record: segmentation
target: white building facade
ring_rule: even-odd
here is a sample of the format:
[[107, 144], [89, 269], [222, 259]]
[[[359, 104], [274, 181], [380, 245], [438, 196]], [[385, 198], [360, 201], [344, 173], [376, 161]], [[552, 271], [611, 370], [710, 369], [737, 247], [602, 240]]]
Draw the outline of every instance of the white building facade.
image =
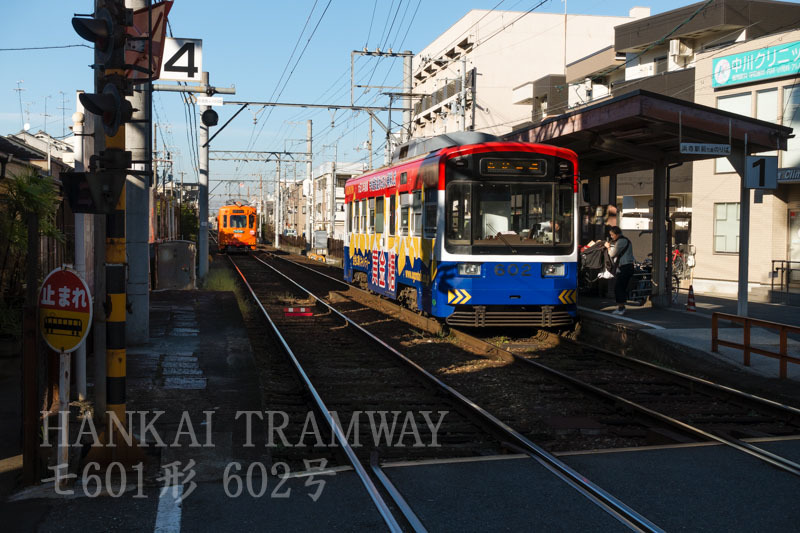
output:
[[[534, 107], [549, 106], [549, 113], [562, 112], [566, 107], [568, 87], [564, 82], [565, 64], [613, 44], [615, 26], [649, 14], [649, 9], [635, 8], [628, 17], [573, 15], [503, 11], [472, 10], [414, 57], [412, 68], [412, 92], [415, 96], [411, 120], [411, 137], [427, 137], [454, 131], [473, 130], [498, 135], [510, 132], [513, 126], [530, 119], [538, 113]], [[560, 81], [546, 80], [546, 88], [535, 82], [552, 75], [562, 76]], [[553, 105], [554, 99], [563, 102]]]

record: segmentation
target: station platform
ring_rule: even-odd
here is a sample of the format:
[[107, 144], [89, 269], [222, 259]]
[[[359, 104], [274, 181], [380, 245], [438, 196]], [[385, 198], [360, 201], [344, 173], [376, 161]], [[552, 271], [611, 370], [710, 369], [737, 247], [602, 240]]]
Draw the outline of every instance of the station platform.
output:
[[[717, 352], [712, 352], [712, 314], [716, 312], [737, 315], [737, 299], [720, 295], [695, 293], [696, 312], [687, 311], [687, 294], [682, 291], [677, 301], [667, 308], [657, 308], [647, 304], [643, 306], [627, 305], [624, 316], [612, 315], [616, 307], [613, 297], [581, 295], [578, 302], [581, 319], [581, 340], [602, 339], [608, 348], [620, 350], [629, 355], [699, 372], [709, 375], [722, 374], [733, 380], [732, 386], [745, 383], [765, 393], [777, 393], [800, 407], [800, 365], [788, 363], [786, 380], [779, 379], [779, 360], [758, 354], [752, 354], [750, 367], [743, 364], [743, 350], [720, 346]], [[748, 313], [750, 318], [800, 327], [800, 308], [781, 304], [748, 302]], [[779, 353], [780, 339], [778, 331], [762, 328], [751, 328], [752, 346]], [[743, 343], [743, 327], [720, 319], [718, 334], [720, 339]], [[790, 333], [788, 337], [788, 354], [800, 358], [800, 335]]]

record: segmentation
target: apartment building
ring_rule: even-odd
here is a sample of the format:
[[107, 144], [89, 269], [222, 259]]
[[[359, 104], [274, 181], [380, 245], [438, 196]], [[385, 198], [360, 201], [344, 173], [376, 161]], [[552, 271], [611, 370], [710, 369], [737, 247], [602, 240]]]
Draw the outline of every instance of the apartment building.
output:
[[[762, 120], [794, 128], [795, 137], [788, 140], [788, 150], [765, 153], [777, 157], [779, 170], [776, 190], [751, 192], [750, 218], [749, 291], [753, 293], [767, 294], [773, 289], [772, 299], [780, 301], [783, 293], [800, 288], [800, 136], [800, 78], [800, 28], [735, 43], [722, 49], [707, 51], [698, 55], [695, 70], [695, 100], [699, 103]], [[739, 248], [740, 178], [728, 159], [721, 159], [693, 163], [692, 193], [694, 206], [692, 238], [697, 250], [694, 284], [698, 289], [723, 293], [734, 293], [736, 289]], [[800, 27], [800, 6], [793, 6], [795, 25]]]
[[411, 137], [426, 137], [454, 131], [474, 130], [500, 135], [510, 132], [515, 124], [565, 110], [566, 104], [565, 64], [614, 43], [614, 27], [649, 14], [649, 8], [634, 8], [628, 16], [597, 16], [507, 11], [472, 10], [416, 55], [412, 64], [412, 93], [418, 95], [413, 105], [411, 128]]

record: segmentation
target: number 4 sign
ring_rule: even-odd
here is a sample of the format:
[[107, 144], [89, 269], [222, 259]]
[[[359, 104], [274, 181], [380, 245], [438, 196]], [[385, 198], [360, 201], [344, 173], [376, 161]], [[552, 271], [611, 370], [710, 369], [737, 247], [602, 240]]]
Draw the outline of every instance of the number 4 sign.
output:
[[187, 82], [194, 81], [200, 81], [202, 76], [202, 40], [198, 39], [184, 39], [166, 38], [164, 44], [163, 61], [159, 78], [165, 80], [183, 81]]
[[777, 188], [777, 156], [747, 156], [745, 166], [745, 187], [751, 189], [767, 189], [769, 190]]

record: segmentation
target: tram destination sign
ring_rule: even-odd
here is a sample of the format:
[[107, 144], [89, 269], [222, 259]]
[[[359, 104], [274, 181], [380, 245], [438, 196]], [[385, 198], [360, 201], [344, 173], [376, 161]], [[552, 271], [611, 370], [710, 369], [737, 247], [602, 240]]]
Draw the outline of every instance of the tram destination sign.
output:
[[85, 281], [73, 271], [65, 267], [61, 267], [50, 272], [43, 282], [40, 290], [38, 302], [39, 316], [39, 328], [44, 339], [50, 348], [60, 353], [69, 353], [77, 349], [84, 340], [90, 328], [92, 319], [92, 308], [91, 295]]
[[800, 41], [792, 42], [730, 55], [714, 59], [712, 65], [712, 84], [713, 88], [730, 86], [783, 76], [796, 76], [800, 69]]

